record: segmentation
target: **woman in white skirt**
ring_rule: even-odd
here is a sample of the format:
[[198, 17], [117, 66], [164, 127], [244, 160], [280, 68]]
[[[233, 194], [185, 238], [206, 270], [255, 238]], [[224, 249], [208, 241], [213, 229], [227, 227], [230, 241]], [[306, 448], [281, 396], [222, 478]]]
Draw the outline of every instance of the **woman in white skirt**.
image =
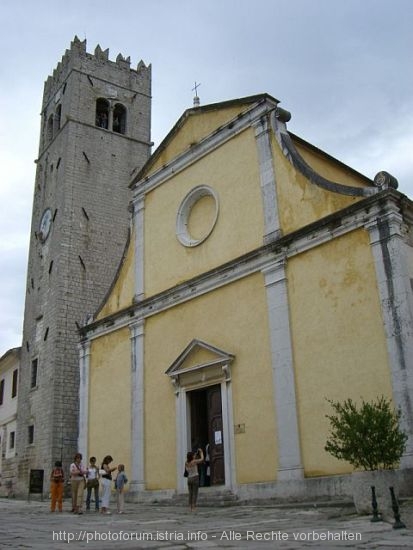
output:
[[110, 467], [111, 462], [112, 464], [113, 459], [110, 455], [106, 455], [103, 460], [101, 467], [102, 494], [101, 501], [101, 512], [104, 514], [110, 514], [109, 505], [111, 490], [112, 473], [117, 467]]

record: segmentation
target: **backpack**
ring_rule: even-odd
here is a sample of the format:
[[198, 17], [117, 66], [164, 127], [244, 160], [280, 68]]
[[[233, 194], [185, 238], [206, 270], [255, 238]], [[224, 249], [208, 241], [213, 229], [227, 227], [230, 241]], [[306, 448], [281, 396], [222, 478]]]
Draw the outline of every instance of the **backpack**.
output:
[[63, 481], [64, 477], [63, 471], [62, 468], [59, 467], [55, 467], [52, 472], [52, 477], [51, 475], [52, 481], [58, 482]]

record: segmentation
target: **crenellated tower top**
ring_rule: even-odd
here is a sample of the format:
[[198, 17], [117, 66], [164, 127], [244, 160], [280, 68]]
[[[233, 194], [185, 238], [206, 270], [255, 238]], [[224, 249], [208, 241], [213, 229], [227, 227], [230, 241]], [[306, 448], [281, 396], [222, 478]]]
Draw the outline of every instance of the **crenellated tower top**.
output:
[[45, 152], [53, 141], [70, 122], [110, 131], [116, 134], [139, 140], [148, 145], [150, 141], [151, 77], [151, 67], [140, 60], [136, 68], [131, 68], [130, 57], [125, 57], [119, 52], [115, 61], [109, 60], [109, 49], [102, 49], [98, 43], [92, 55], [86, 51], [86, 39], [81, 41], [76, 35], [70, 46], [65, 52], [52, 74], [45, 82], [41, 114], [42, 124], [39, 157]]
[[151, 80], [151, 65], [146, 65], [141, 59], [138, 63], [136, 69], [131, 68], [131, 63], [130, 56], [124, 57], [120, 52], [117, 56], [115, 61], [109, 60], [109, 49], [102, 50], [101, 46], [98, 44], [95, 49], [93, 54], [87, 52], [86, 48], [87, 42], [85, 38], [82, 42], [76, 35], [71, 44], [54, 70], [52, 75], [47, 78], [44, 88], [44, 107], [50, 97], [54, 95], [64, 83], [71, 71], [76, 70], [91, 75], [91, 78], [95, 73], [97, 78], [105, 78], [105, 67], [111, 75], [107, 80], [113, 80], [113, 73], [117, 70], [116, 79], [120, 85], [138, 91], [142, 91], [142, 85], [144, 81]]

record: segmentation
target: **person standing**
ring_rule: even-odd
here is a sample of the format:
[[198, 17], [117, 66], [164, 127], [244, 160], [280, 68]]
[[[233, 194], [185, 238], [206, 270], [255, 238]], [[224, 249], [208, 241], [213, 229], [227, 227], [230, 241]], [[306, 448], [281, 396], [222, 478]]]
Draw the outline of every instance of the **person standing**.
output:
[[124, 464], [118, 464], [118, 474], [115, 483], [117, 498], [117, 510], [119, 514], [124, 514], [124, 487], [128, 480], [124, 470], [125, 470]]
[[64, 474], [61, 461], [56, 461], [53, 469], [50, 476], [51, 500], [51, 507], [50, 511], [55, 512], [57, 504], [59, 512], [62, 512], [63, 499], [64, 481]]
[[199, 448], [196, 454], [193, 452], [187, 452], [187, 459], [185, 464], [185, 468], [188, 474], [187, 479], [188, 488], [189, 494], [189, 505], [191, 512], [196, 511], [196, 507], [198, 495], [199, 485], [199, 480], [198, 465], [204, 461], [204, 456], [203, 452], [201, 448]]
[[112, 473], [117, 468], [109, 466], [112, 463], [113, 459], [110, 455], [106, 455], [103, 460], [101, 467], [102, 472], [101, 476], [102, 482], [102, 489], [101, 512], [104, 514], [110, 514], [109, 508], [109, 504], [111, 491], [111, 487]]
[[96, 457], [91, 457], [89, 463], [87, 470], [87, 478], [86, 487], [87, 491], [86, 502], [86, 510], [90, 510], [90, 506], [92, 490], [94, 491], [95, 509], [97, 511], [99, 511], [99, 470], [96, 464]]
[[82, 514], [83, 498], [84, 491], [85, 485], [85, 477], [87, 472], [82, 463], [82, 456], [79, 452], [74, 457], [74, 462], [70, 466], [70, 478], [71, 482], [72, 494], [73, 512], [75, 513]]

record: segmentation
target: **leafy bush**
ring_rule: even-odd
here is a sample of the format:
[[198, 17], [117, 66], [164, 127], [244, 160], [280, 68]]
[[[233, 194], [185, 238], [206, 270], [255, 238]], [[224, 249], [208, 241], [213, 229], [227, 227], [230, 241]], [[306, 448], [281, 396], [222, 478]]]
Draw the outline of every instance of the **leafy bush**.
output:
[[336, 414], [326, 416], [330, 421], [330, 436], [325, 445], [325, 450], [338, 459], [348, 461], [354, 468], [368, 470], [391, 469], [398, 466], [402, 455], [406, 447], [407, 435], [400, 429], [399, 424], [401, 414], [400, 410], [394, 410], [389, 402], [383, 396], [372, 403], [363, 401], [359, 409], [350, 398], [341, 403], [328, 400]]

